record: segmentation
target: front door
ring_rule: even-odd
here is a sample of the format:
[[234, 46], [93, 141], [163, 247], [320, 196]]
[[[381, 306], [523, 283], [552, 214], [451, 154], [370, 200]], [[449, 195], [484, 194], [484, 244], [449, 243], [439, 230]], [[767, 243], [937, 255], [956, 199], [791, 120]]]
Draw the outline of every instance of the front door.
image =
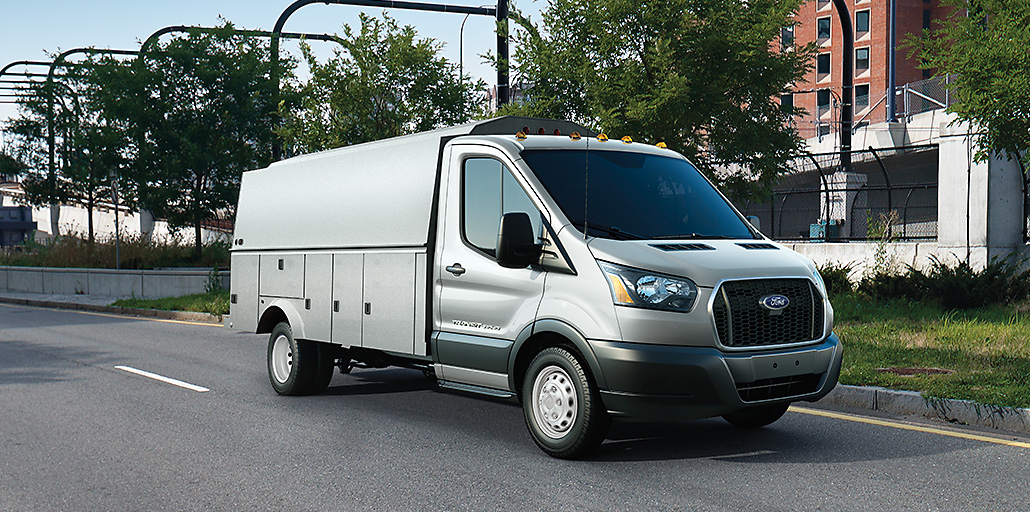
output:
[[442, 247], [438, 251], [435, 287], [437, 298], [436, 327], [441, 333], [437, 343], [436, 360], [443, 364], [485, 372], [506, 373], [508, 355], [512, 344], [521, 331], [533, 322], [542, 296], [545, 273], [529, 267], [516, 269], [502, 268], [493, 257], [501, 214], [511, 212], [527, 212], [539, 237], [542, 233], [541, 209], [528, 192], [525, 182], [501, 152], [485, 146], [459, 146], [452, 147], [447, 181], [445, 209], [441, 230]]

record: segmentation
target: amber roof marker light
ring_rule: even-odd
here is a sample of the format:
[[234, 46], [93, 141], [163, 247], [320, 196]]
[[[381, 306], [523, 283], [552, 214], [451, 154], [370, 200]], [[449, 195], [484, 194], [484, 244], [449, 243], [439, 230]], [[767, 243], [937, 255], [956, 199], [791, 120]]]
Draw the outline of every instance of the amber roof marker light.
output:
[[625, 136], [621, 139], [623, 143], [628, 144], [629, 144], [633, 142], [631, 137], [627, 135], [628, 136]]
[[609, 140], [608, 136], [605, 134], [603, 133], [601, 133], [597, 135], [597, 140], [601, 142], [605, 142]]
[[574, 141], [580, 140], [581, 136], [578, 132], [574, 131], [569, 134], [569, 138]]
[[521, 141], [526, 140], [527, 136], [525, 132], [521, 131], [520, 131], [515, 134], [516, 139]]

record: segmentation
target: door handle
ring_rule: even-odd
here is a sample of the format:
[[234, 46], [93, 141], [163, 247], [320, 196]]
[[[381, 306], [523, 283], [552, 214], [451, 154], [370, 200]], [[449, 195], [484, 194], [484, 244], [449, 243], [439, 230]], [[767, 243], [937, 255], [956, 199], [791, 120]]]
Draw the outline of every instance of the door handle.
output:
[[466, 270], [458, 263], [446, 267], [445, 270], [451, 273], [457, 277], [466, 272]]

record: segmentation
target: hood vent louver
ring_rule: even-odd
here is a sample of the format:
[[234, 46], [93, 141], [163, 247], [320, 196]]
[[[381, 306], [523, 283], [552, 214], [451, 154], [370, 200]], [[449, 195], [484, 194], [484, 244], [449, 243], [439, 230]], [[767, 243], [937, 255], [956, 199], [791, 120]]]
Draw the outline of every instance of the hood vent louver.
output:
[[735, 244], [745, 249], [750, 250], [778, 250], [777, 246], [767, 243], [739, 243]]
[[687, 244], [651, 244], [651, 246], [664, 251], [686, 251], [709, 250], [715, 250], [715, 248], [705, 244], [697, 243], [691, 243]]

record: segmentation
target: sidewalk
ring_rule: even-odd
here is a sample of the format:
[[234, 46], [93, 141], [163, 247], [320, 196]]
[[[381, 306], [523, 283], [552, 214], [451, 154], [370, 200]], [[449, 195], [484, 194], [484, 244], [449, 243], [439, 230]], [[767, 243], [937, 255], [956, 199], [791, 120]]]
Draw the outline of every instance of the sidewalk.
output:
[[0, 293], [0, 303], [14, 304], [52, 308], [67, 309], [143, 317], [157, 318], [190, 322], [221, 324], [222, 320], [220, 316], [196, 312], [168, 311], [111, 306], [115, 300], [133, 298], [129, 296], [110, 296], [75, 294], [50, 294], [4, 291]]
[[[962, 400], [926, 398], [917, 392], [892, 390], [884, 388], [838, 385], [832, 392], [816, 404], [845, 409], [875, 411], [898, 417], [921, 417], [956, 425], [965, 425], [997, 430], [1002, 433], [1030, 434], [1030, 409], [1004, 407], [980, 404]], [[118, 299], [131, 297], [47, 294], [20, 292], [0, 292], [0, 303], [4, 303], [77, 310], [205, 323], [222, 324], [222, 317], [204, 313], [168, 311], [118, 307], [109, 305]]]

